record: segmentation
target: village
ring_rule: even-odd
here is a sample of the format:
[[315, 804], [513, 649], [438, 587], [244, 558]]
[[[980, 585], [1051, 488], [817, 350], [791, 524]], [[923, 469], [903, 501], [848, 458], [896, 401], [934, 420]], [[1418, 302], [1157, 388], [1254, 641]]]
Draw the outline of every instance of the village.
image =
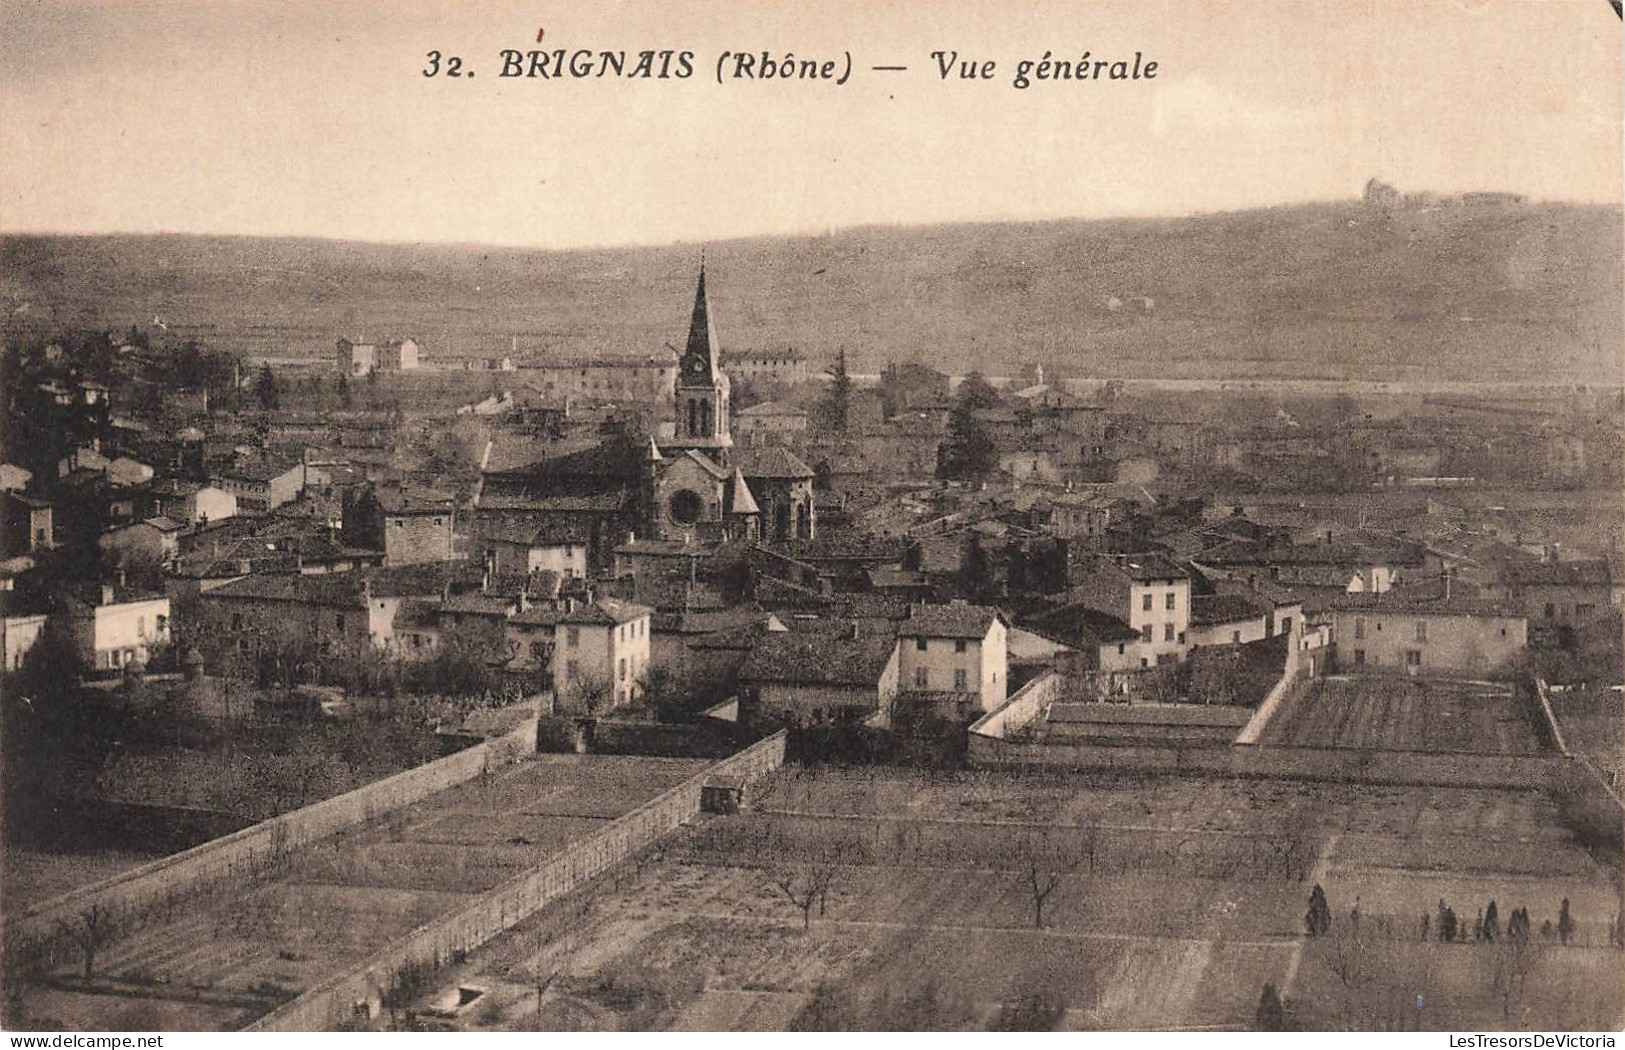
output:
[[[1490, 394], [1173, 389], [1094, 375], [949, 375], [915, 359], [866, 375], [786, 346], [733, 347], [710, 290], [728, 270], [696, 260], [690, 300], [668, 302], [670, 339], [628, 355], [443, 357], [410, 335], [336, 334], [326, 358], [247, 358], [154, 324], [7, 341], [3, 559], [7, 838], [6, 993], [12, 1017], [103, 1027], [863, 1027], [892, 1023], [1072, 1027], [1222, 1026], [1607, 1027], [1618, 1022], [1621, 600], [1620, 393], [1571, 387]], [[766, 974], [726, 945], [760, 939], [798, 964]], [[176, 908], [224, 879], [258, 903]], [[1102, 911], [1095, 897], [1142, 894], [1149, 878], [1167, 905]], [[296, 920], [290, 901], [316, 886], [328, 933]], [[949, 965], [960, 956], [1001, 970], [990, 986]], [[1155, 299], [1124, 294], [1101, 310], [1151, 313]], [[178, 859], [243, 849], [201, 875]], [[1396, 975], [1434, 989], [1426, 1015]], [[452, 923], [424, 956], [420, 925]], [[1573, 994], [1526, 996], [1527, 981]]]

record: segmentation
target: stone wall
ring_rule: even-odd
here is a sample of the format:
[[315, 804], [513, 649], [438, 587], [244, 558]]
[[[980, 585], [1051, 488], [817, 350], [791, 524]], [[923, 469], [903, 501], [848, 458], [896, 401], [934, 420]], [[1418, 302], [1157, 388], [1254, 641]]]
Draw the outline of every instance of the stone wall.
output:
[[7, 962], [52, 966], [78, 957], [78, 950], [61, 926], [71, 926], [93, 907], [107, 913], [117, 934], [123, 936], [143, 926], [151, 915], [165, 912], [178, 900], [209, 889], [239, 885], [275, 867], [292, 851], [351, 827], [362, 824], [474, 778], [486, 769], [515, 761], [536, 750], [536, 722], [527, 721], [505, 735], [313, 805], [271, 819], [37, 904], [15, 915], [7, 915], [0, 930]]
[[702, 785], [714, 776], [738, 776], [750, 780], [778, 768], [783, 763], [786, 734], [781, 731], [708, 768], [505, 883], [490, 890], [459, 909], [431, 921], [348, 970], [311, 989], [250, 1026], [251, 1031], [326, 1031], [348, 1024], [361, 1006], [373, 1014], [398, 974], [409, 968], [439, 969], [678, 827], [699, 812]]

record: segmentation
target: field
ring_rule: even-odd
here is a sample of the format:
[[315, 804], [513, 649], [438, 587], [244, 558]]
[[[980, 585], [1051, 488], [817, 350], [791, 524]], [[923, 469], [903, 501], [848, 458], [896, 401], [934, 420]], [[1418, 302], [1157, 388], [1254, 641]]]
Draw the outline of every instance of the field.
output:
[[1491, 754], [1534, 754], [1543, 750], [1530, 727], [1520, 717], [1510, 687], [1451, 680], [1387, 676], [1320, 679], [1289, 697], [1267, 726], [1260, 742], [1265, 744]]
[[32, 1029], [99, 1030], [111, 1027], [135, 1004], [162, 1003], [171, 1012], [184, 1006], [198, 1009], [170, 1027], [189, 1029], [238, 1026], [479, 893], [536, 864], [542, 858], [681, 781], [706, 764], [695, 761], [563, 755], [542, 757], [441, 793], [419, 805], [295, 854], [286, 868], [261, 881], [204, 901], [187, 901], [165, 919], [103, 949], [97, 956], [95, 980], [87, 988], [65, 967], [48, 987], [24, 999], [25, 1026]]
[[[422, 999], [424, 1006], [458, 984], [484, 989], [479, 1001], [453, 1019], [419, 1019], [420, 1026], [477, 1029], [763, 1030], [797, 1026], [875, 1024], [876, 1002], [911, 1024], [963, 1028], [992, 1024], [1002, 1008], [1041, 988], [1063, 1002], [1067, 1029], [1248, 1028], [1265, 981], [1284, 989], [1302, 1023], [1341, 1028], [1350, 1004], [1321, 944], [1300, 937], [1310, 885], [1324, 885], [1340, 930], [1356, 905], [1371, 941], [1358, 1018], [1375, 1026], [1401, 978], [1426, 994], [1425, 1028], [1564, 1027], [1616, 1023], [1621, 1016], [1621, 955], [1607, 946], [1607, 923], [1619, 907], [1618, 887], [1557, 827], [1549, 805], [1535, 793], [1428, 788], [1374, 788], [1213, 778], [1163, 779], [823, 770], [789, 766], [754, 796], [753, 810], [684, 828], [627, 867], [539, 913], [487, 946]], [[1549, 945], [1514, 1014], [1505, 1013], [1486, 980], [1482, 945], [1422, 943], [1418, 919], [1441, 899], [1469, 918], [1488, 901], [1529, 908], [1534, 925], [1554, 920], [1565, 897], [1578, 924], [1571, 946]], [[826, 900], [802, 911], [778, 883], [786, 877], [796, 893], [819, 870], [831, 872]], [[1059, 876], [1035, 925], [1034, 869]]]

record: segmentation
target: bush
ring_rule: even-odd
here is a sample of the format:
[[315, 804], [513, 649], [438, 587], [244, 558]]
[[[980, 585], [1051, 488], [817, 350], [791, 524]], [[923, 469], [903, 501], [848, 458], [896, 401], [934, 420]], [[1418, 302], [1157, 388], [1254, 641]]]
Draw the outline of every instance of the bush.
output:
[[1585, 770], [1570, 763], [1559, 775], [1549, 794], [1557, 808], [1559, 821], [1608, 869], [1616, 872], [1620, 870], [1622, 853], [1622, 827], [1620, 807], [1603, 789], [1600, 783]]

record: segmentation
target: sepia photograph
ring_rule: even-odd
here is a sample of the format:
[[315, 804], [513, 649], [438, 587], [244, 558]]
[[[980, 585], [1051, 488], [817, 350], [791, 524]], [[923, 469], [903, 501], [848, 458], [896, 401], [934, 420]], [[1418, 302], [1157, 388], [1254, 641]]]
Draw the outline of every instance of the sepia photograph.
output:
[[0, 0], [0, 1023], [10, 1046], [180, 1048], [261, 1033], [387, 1034], [602, 1033], [641, 1044], [705, 1033], [1086, 1032], [1108, 1044], [1239, 1045], [1247, 1033], [1382, 1032], [1432, 1047], [1610, 1047], [1625, 1024], [1625, 106], [1620, 5], [1609, 0], [847, 0], [764, 4], [743, 0]]

